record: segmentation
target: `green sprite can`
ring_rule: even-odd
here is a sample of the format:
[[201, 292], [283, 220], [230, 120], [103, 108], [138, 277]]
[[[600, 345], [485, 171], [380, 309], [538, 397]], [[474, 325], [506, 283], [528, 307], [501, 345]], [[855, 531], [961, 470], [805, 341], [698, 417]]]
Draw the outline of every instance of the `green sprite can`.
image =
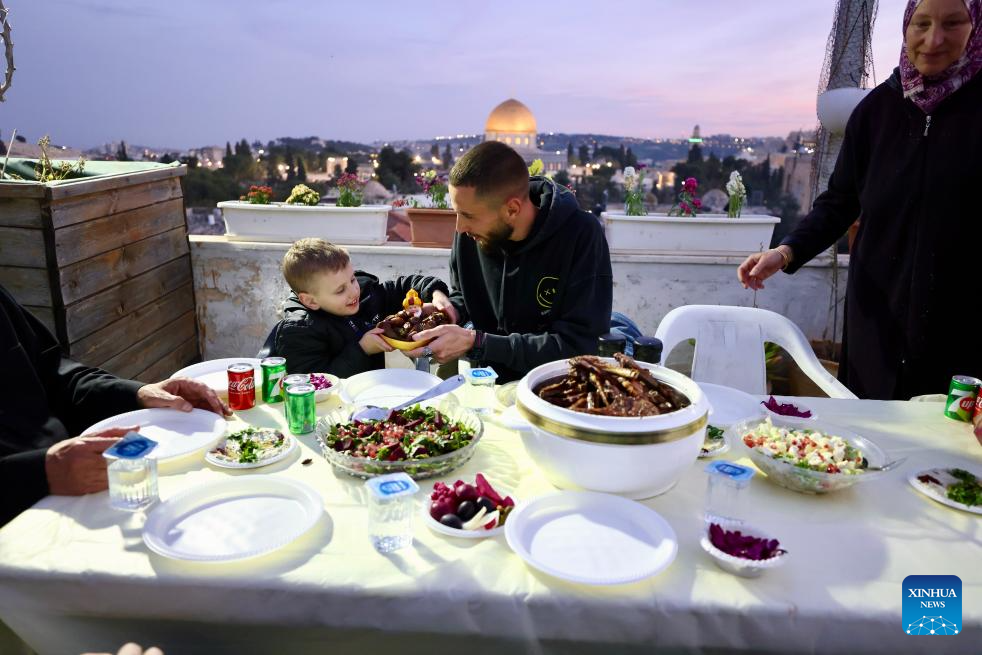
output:
[[312, 384], [293, 384], [286, 389], [286, 415], [289, 427], [291, 433], [296, 435], [308, 433], [314, 431], [316, 420], [316, 411], [315, 388]]
[[[299, 384], [310, 384], [310, 378], [309, 374], [291, 374], [284, 377], [282, 387], [285, 395], [286, 390], [291, 386]], [[285, 415], [289, 422], [289, 405], [285, 403], [284, 407]]]
[[952, 378], [946, 403], [944, 413], [946, 417], [956, 420], [967, 422], [971, 422], [974, 406], [982, 384], [979, 379], [969, 376], [957, 375]]
[[283, 390], [283, 381], [286, 374], [286, 359], [282, 357], [268, 357], [261, 360], [261, 365], [263, 374], [262, 391], [262, 400], [266, 403], [273, 403], [284, 401]]

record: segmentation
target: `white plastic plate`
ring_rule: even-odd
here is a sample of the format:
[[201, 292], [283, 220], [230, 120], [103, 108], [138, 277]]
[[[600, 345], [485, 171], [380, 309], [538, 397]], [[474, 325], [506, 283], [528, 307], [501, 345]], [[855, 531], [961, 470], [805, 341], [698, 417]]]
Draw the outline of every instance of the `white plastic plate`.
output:
[[148, 548], [157, 554], [174, 559], [194, 561], [234, 561], [258, 556], [287, 545], [313, 527], [323, 513], [323, 501], [317, 492], [307, 485], [295, 480], [274, 476], [249, 475], [201, 485], [184, 491], [164, 501], [151, 512], [143, 528], [143, 539]]
[[[971, 513], [982, 515], [982, 506], [971, 506], [949, 499], [946, 494], [946, 486], [959, 481], [948, 473], [948, 468], [937, 468], [927, 469], [911, 473], [908, 479], [909, 484], [916, 490], [934, 501], [950, 507]], [[930, 475], [939, 481], [943, 487], [929, 482], [921, 482], [918, 478], [925, 475]], [[969, 471], [981, 479], [978, 471]]]
[[753, 418], [764, 415], [764, 408], [759, 399], [745, 392], [731, 387], [709, 383], [699, 382], [698, 385], [707, 397], [711, 406], [708, 419], [710, 424], [721, 428], [725, 428], [743, 419]]
[[408, 369], [381, 369], [358, 374], [346, 379], [342, 386], [340, 397], [343, 402], [350, 405], [371, 405], [385, 408], [392, 407], [412, 399], [440, 383], [441, 379], [429, 373]]
[[133, 411], [108, 418], [93, 425], [84, 431], [83, 435], [106, 428], [139, 425], [138, 432], [159, 443], [147, 457], [161, 461], [212, 448], [223, 437], [227, 425], [224, 419], [213, 412], [196, 408], [187, 413], [174, 409], [153, 408]]
[[451, 537], [466, 539], [480, 539], [497, 536], [503, 532], [507, 523], [504, 525], [499, 525], [489, 530], [484, 529], [472, 530], [455, 529], [444, 525], [431, 517], [429, 510], [429, 500], [424, 505], [422, 514], [424, 523], [433, 531]]
[[241, 357], [237, 358], [226, 358], [210, 360], [191, 365], [175, 372], [169, 377], [186, 377], [198, 380], [221, 395], [227, 396], [228, 388], [227, 370], [229, 365], [237, 363], [247, 363], [253, 365], [255, 372], [255, 385], [257, 397], [261, 395], [262, 379], [262, 370], [259, 359], [248, 357]]
[[[205, 460], [211, 464], [220, 468], [237, 469], [249, 469], [263, 467], [280, 461], [288, 457], [297, 447], [297, 441], [291, 434], [284, 434], [285, 438], [284, 444], [275, 454], [255, 462], [242, 463], [230, 461], [219, 456], [212, 452], [212, 449], [205, 453]], [[215, 445], [218, 447], [224, 445], [224, 439]]]
[[510, 515], [504, 527], [508, 545], [530, 566], [549, 575], [573, 582], [592, 585], [610, 585], [636, 582], [659, 573], [671, 564], [677, 554], [678, 544], [674, 530], [657, 512], [637, 502], [617, 496], [593, 492], [561, 492], [541, 497], [519, 507]]

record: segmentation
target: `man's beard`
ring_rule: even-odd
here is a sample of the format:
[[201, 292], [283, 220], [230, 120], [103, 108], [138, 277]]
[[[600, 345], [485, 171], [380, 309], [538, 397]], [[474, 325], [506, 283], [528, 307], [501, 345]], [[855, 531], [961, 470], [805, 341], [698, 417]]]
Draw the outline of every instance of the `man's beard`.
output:
[[485, 253], [497, 253], [501, 251], [504, 244], [509, 241], [514, 230], [513, 226], [507, 224], [502, 221], [500, 225], [489, 233], [487, 237], [482, 239], [476, 239], [478, 245]]

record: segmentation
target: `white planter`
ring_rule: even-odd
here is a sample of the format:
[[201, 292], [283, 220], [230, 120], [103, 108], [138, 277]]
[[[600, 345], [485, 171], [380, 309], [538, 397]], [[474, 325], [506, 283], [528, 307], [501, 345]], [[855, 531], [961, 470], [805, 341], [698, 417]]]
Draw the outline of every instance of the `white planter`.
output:
[[769, 248], [775, 224], [780, 223], [780, 218], [766, 215], [744, 215], [738, 218], [730, 218], [723, 214], [702, 214], [695, 217], [671, 217], [663, 215], [629, 216], [625, 214], [605, 212], [601, 215], [604, 222], [609, 249], [613, 252], [628, 253], [667, 253], [703, 251], [725, 254], [746, 254]]
[[304, 237], [319, 237], [336, 244], [347, 245], [383, 245], [386, 241], [388, 212], [392, 209], [390, 205], [366, 205], [359, 207], [340, 207], [329, 205], [306, 206], [281, 203], [261, 205], [240, 201], [226, 201], [218, 203], [226, 225], [226, 235], [233, 240], [254, 241], [292, 242]]

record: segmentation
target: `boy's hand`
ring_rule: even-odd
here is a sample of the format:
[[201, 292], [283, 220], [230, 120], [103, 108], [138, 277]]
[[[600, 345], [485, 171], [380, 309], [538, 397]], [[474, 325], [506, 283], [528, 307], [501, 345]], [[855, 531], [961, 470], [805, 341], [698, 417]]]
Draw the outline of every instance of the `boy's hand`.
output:
[[383, 332], [383, 328], [374, 328], [364, 334], [362, 338], [359, 340], [359, 344], [362, 349], [367, 355], [371, 355], [383, 352], [389, 352], [395, 349], [380, 337]]
[[435, 310], [439, 310], [445, 312], [453, 324], [458, 324], [459, 317], [455, 308], [446, 295], [440, 291], [433, 291], [431, 304]]

